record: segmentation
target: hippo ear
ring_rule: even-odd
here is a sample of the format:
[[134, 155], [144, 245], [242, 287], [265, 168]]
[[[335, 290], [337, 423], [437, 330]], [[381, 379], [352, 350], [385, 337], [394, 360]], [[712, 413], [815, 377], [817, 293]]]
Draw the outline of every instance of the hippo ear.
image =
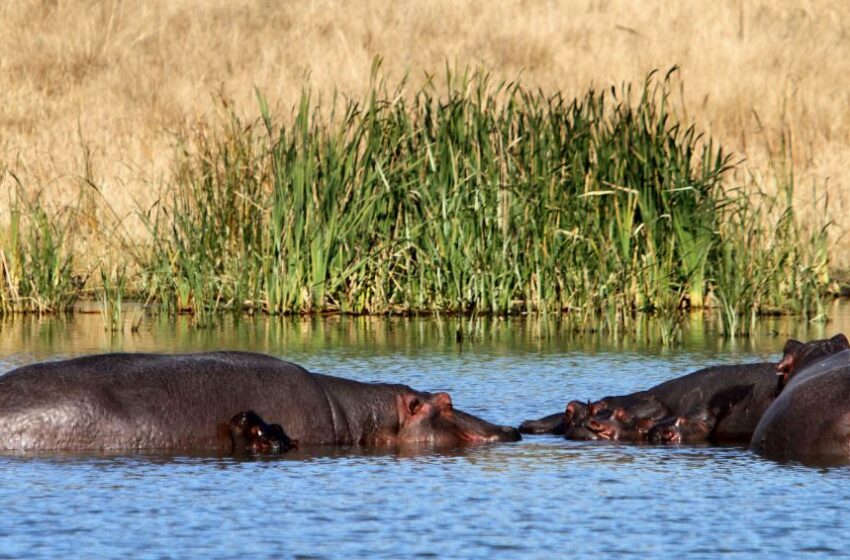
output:
[[792, 339], [788, 339], [783, 348], [783, 355], [793, 354], [797, 352], [804, 344], [798, 340]]
[[416, 414], [421, 408], [423, 403], [418, 396], [411, 394], [397, 395], [397, 405], [399, 420], [403, 422], [408, 418]]
[[787, 376], [793, 368], [796, 360], [796, 354], [792, 353], [785, 353], [781, 361], [776, 365], [777, 371], [779, 375]]
[[835, 346], [839, 348], [850, 349], [850, 342], [844, 334], [840, 333], [832, 337], [830, 340]]

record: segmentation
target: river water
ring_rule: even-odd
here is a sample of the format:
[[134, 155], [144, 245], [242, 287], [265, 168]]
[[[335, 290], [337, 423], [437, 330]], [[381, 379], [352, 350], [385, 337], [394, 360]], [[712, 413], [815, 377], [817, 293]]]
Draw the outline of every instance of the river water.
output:
[[[114, 558], [355, 557], [536, 558], [601, 556], [742, 557], [787, 555], [820, 556], [844, 554], [850, 546], [850, 467], [822, 469], [773, 462], [736, 447], [660, 447], [567, 441], [554, 436], [527, 436], [522, 442], [451, 449], [410, 448], [377, 450], [337, 449], [302, 450], [279, 457], [236, 458], [227, 456], [159, 455], [0, 455], [0, 558], [81, 557]], [[811, 339], [850, 331], [850, 305], [835, 304], [830, 324], [812, 326], [793, 318], [760, 322], [757, 337], [728, 342], [696, 319], [686, 328], [682, 345], [668, 350], [637, 336], [614, 342], [605, 335], [578, 335], [553, 319], [467, 320], [338, 318], [226, 320], [215, 328], [195, 329], [188, 320], [143, 319], [137, 333], [107, 334], [98, 315], [77, 315], [70, 319], [19, 318], [0, 324], [0, 373], [29, 362], [106, 351], [188, 351], [235, 349], [265, 352], [302, 364], [308, 369], [366, 381], [402, 382], [426, 391], [449, 390], [457, 407], [498, 423], [517, 425], [521, 420], [562, 410], [567, 401], [634, 391], [711, 364], [777, 359], [787, 337]]]

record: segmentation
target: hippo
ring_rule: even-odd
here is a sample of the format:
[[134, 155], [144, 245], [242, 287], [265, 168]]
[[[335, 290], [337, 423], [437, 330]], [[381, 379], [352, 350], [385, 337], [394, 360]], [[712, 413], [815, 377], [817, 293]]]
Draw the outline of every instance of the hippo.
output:
[[646, 440], [648, 432], [654, 427], [658, 419], [644, 418], [631, 414], [622, 407], [617, 407], [613, 409], [604, 409], [587, 419], [585, 427], [595, 435], [590, 439], [597, 439], [615, 441], [621, 441], [638, 443]]
[[583, 425], [595, 434], [597, 439], [620, 441], [640, 442], [645, 440], [650, 429], [660, 420], [672, 413], [658, 398], [646, 391], [623, 396], [606, 397], [588, 405], [588, 416]]
[[661, 444], [687, 444], [702, 443], [707, 442], [717, 423], [717, 415], [707, 409], [702, 409], [687, 415], [670, 416], [656, 422], [647, 433], [647, 439], [650, 443]]
[[652, 387], [649, 391], [668, 406], [674, 416], [690, 416], [696, 411], [714, 411], [713, 428], [706, 440], [715, 443], [746, 444], [750, 439], [762, 415], [779, 393], [781, 386], [775, 363], [753, 363], [747, 364], [712, 366]]
[[750, 446], [755, 452], [774, 459], [818, 463], [850, 463], [850, 344], [844, 335], [837, 335], [831, 339], [805, 343], [789, 341], [779, 369], [784, 386], [779, 396], [765, 412], [754, 432]]
[[267, 424], [254, 410], [240, 412], [232, 417], [229, 423], [233, 452], [237, 454], [248, 452], [258, 454], [271, 454], [282, 453], [298, 447], [298, 440], [291, 440], [279, 424]]
[[[781, 381], [776, 374], [777, 366], [773, 363], [753, 363], [746, 364], [711, 366], [665, 382], [643, 391], [615, 397], [607, 397], [588, 405], [588, 417], [592, 418], [607, 410], [623, 408], [627, 418], [635, 417], [646, 418], [656, 421], [668, 416], [687, 416], [700, 409], [708, 409], [710, 404], [723, 411], [710, 435], [711, 441], [722, 443], [748, 443], [762, 414], [776, 397], [781, 387]], [[519, 431], [523, 433], [557, 433], [554, 429], [561, 429], [554, 420], [555, 414], [536, 420], [527, 420], [520, 425]], [[648, 427], [630, 422], [626, 425], [620, 424], [617, 429], [605, 428], [606, 434], [632, 441]], [[607, 415], [603, 420], [617, 420], [616, 416]], [[639, 434], [632, 432], [636, 428]]]
[[189, 354], [114, 353], [26, 365], [0, 376], [0, 450], [29, 451], [52, 450], [216, 450], [229, 452], [233, 447], [229, 421], [240, 411], [253, 411], [286, 427], [286, 434], [303, 446], [324, 445], [380, 446], [413, 443], [452, 445], [469, 443], [516, 441], [522, 438], [514, 428], [495, 425], [454, 408], [449, 394], [421, 392], [402, 384], [367, 383], [311, 372], [297, 365], [267, 355], [242, 352], [213, 352]]
[[[569, 413], [568, 412], [560, 412], [548, 415], [538, 419], [525, 420], [519, 427], [519, 432], [527, 434], [547, 434], [564, 435], [568, 422], [566, 415]], [[582, 402], [578, 404], [585, 406]], [[579, 401], [571, 401], [571, 403]]]
[[[831, 338], [804, 343], [793, 339], [789, 339], [783, 349], [783, 358], [777, 365], [777, 369], [781, 377], [781, 383], [783, 387], [787, 386], [797, 373], [823, 358], [850, 348], [850, 343], [844, 334], [838, 334]], [[818, 370], [810, 370], [808, 375], [816, 374]]]
[[599, 439], [598, 435], [587, 428], [586, 424], [590, 403], [585, 403], [578, 401], [571, 401], [567, 406], [564, 413], [557, 413], [535, 420], [528, 420], [522, 423], [519, 429], [520, 433], [537, 434], [549, 434], [562, 435], [569, 439], [582, 440], [590, 440]]

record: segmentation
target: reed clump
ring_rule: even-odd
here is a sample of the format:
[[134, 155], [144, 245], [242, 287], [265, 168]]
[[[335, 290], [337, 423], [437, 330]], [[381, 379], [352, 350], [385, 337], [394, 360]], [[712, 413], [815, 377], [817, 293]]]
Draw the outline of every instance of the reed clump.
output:
[[69, 249], [68, 235], [73, 229], [73, 218], [66, 209], [55, 213], [47, 213], [38, 196], [28, 199], [21, 194], [21, 189], [13, 188], [9, 199], [10, 221], [0, 232], [0, 315], [18, 312], [28, 312], [41, 314], [60, 313], [70, 310], [81, 294], [86, 279], [74, 273], [75, 254]]
[[590, 90], [576, 99], [529, 89], [516, 82], [494, 82], [485, 72], [448, 73], [444, 92], [429, 84], [411, 93], [405, 82], [393, 88], [375, 76], [366, 100], [335, 100], [326, 109], [305, 90], [288, 127], [277, 125], [259, 93], [261, 119], [247, 124], [233, 114], [224, 131], [199, 130], [184, 138], [178, 149], [173, 189], [145, 219], [154, 241], [141, 266], [148, 297], [171, 310], [208, 314], [228, 310], [282, 314], [332, 311], [358, 314], [417, 313], [503, 314], [567, 311], [580, 320], [598, 320], [613, 329], [630, 323], [639, 312], [661, 315], [666, 321], [665, 338], [675, 339], [683, 310], [718, 306], [729, 334], [746, 333], [744, 318], [765, 312], [819, 316], [829, 280], [824, 228], [809, 240], [797, 223], [788, 197], [775, 196], [767, 203], [728, 186], [733, 157], [673, 114], [670, 75], [651, 74], [642, 84]]
[[150, 238], [133, 242], [118, 222], [105, 239], [111, 248], [109, 261], [79, 272], [74, 242], [81, 212], [94, 212], [95, 180], [86, 178], [84, 204], [49, 214], [37, 197], [26, 198], [11, 172], [11, 221], [0, 233], [0, 312], [67, 312], [80, 296], [97, 296], [109, 332], [123, 331], [123, 301], [139, 297], [171, 314], [190, 313], [195, 325], [210, 325], [225, 311], [278, 315], [303, 313], [504, 315], [528, 313], [566, 313], [575, 328], [622, 334], [644, 332], [646, 317], [656, 317], [662, 343], [680, 340], [687, 311], [703, 308], [729, 338], [750, 333], [756, 315], [794, 313], [807, 320], [823, 319], [830, 284], [827, 222], [802, 226], [792, 203], [796, 198], [790, 141], [779, 146], [773, 166], [779, 188], [764, 194], [759, 180], [742, 181], [732, 156], [677, 115], [671, 100], [671, 74], [652, 73], [641, 84], [589, 90], [578, 99], [526, 88], [517, 82], [497, 82], [484, 72], [447, 73], [440, 90], [430, 81], [418, 89], [380, 79], [376, 60], [370, 90], [363, 100], [334, 98], [326, 107], [305, 90], [286, 125], [279, 125], [259, 92], [259, 118], [245, 123], [225, 101], [226, 119], [179, 136], [169, 185], [157, 203], [140, 214]]

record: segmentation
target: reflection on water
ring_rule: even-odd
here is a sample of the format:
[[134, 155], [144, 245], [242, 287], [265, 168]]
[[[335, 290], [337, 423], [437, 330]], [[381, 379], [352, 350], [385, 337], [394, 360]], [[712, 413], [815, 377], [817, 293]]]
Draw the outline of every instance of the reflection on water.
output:
[[[850, 545], [850, 467], [822, 469], [766, 461], [739, 447], [661, 447], [567, 441], [551, 436], [529, 437], [522, 442], [457, 448], [305, 449], [279, 457], [234, 458], [229, 456], [134, 454], [130, 455], [8, 454], [0, 456], [0, 557], [211, 557], [369, 557], [430, 556], [451, 558], [599, 556], [774, 556], [780, 553], [840, 554]], [[0, 324], [0, 372], [33, 360], [104, 351], [194, 351], [226, 348], [261, 351], [285, 357], [313, 369], [368, 381], [400, 381], [424, 390], [450, 390], [456, 406], [500, 423], [518, 424], [521, 420], [560, 410], [568, 400], [636, 390], [714, 362], [776, 359], [786, 337], [818, 338], [850, 329], [848, 307], [833, 309], [834, 322], [824, 326], [779, 319], [759, 324], [761, 335], [731, 344], [695, 321], [685, 333], [683, 346], [665, 350], [634, 337], [616, 343], [601, 335], [576, 335], [559, 322], [521, 319], [479, 321], [340, 318], [226, 320], [218, 329], [192, 330], [187, 321], [147, 320], [139, 333], [110, 337], [99, 316], [85, 315], [63, 320], [24, 318]]]
[[[805, 323], [794, 317], [777, 317], [760, 319], [754, 336], [730, 341], [720, 336], [711, 326], [714, 322], [696, 313], [685, 323], [682, 345], [669, 349], [660, 348], [656, 327], [651, 321], [634, 333], [615, 339], [607, 333], [580, 331], [560, 316], [493, 318], [394, 318], [337, 316], [269, 318], [224, 315], [216, 327], [194, 328], [190, 317], [182, 316], [174, 320], [159, 315], [144, 318], [138, 332], [131, 332], [128, 317], [125, 332], [117, 335], [106, 332], [103, 319], [98, 314], [82, 314], [60, 317], [19, 316], [0, 320], [0, 357], [21, 356], [21, 360], [54, 356], [109, 351], [175, 351], [244, 348], [275, 354], [301, 354], [327, 350], [366, 355], [399, 352], [411, 355], [435, 351], [462, 352], [466, 350], [508, 355], [553, 351], [593, 353], [603, 351], [674, 354], [683, 350], [705, 354], [776, 353], [788, 337], [807, 339], [822, 338], [826, 333], [850, 331], [850, 302], [836, 301], [831, 306], [829, 323]], [[126, 316], [136, 316], [136, 310]]]

